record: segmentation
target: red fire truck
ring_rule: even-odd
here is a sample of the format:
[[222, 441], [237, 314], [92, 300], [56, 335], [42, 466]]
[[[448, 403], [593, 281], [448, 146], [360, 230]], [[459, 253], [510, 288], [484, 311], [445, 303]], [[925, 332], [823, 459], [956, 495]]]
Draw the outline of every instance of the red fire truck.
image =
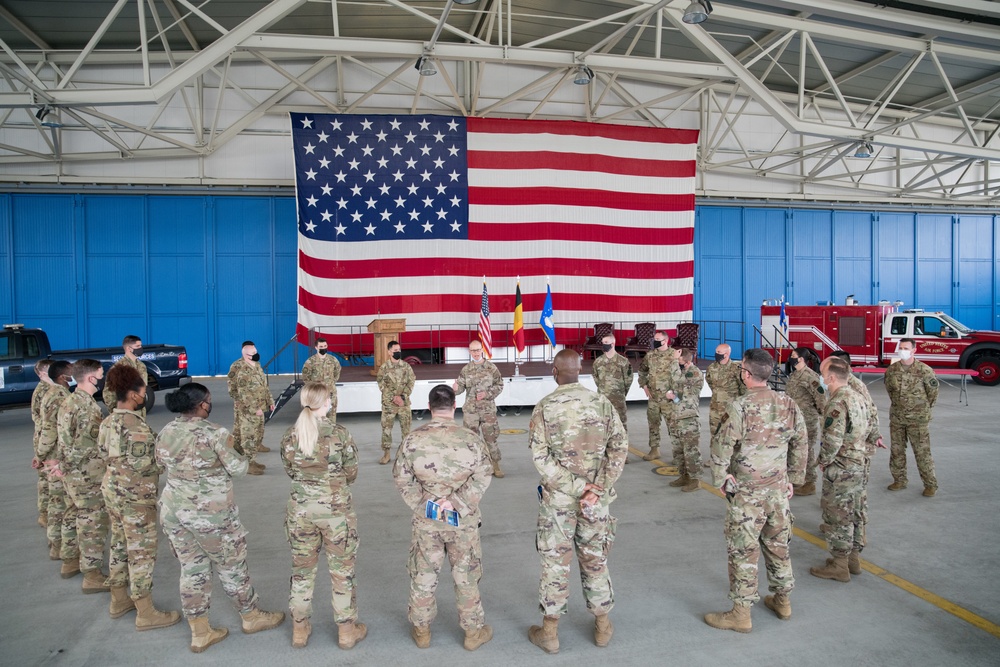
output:
[[916, 342], [916, 358], [933, 367], [971, 369], [979, 373], [972, 379], [979, 384], [991, 386], [1000, 384], [1000, 332], [972, 330], [945, 313], [901, 308], [885, 301], [877, 305], [846, 305], [784, 306], [784, 326], [782, 322], [782, 305], [772, 305], [768, 302], [761, 307], [761, 323], [762, 347], [771, 351], [780, 363], [786, 360], [790, 350], [788, 346], [813, 348], [822, 360], [832, 351], [843, 350], [851, 354], [852, 364], [860, 366], [888, 366], [896, 357], [896, 347], [901, 338], [913, 338]]

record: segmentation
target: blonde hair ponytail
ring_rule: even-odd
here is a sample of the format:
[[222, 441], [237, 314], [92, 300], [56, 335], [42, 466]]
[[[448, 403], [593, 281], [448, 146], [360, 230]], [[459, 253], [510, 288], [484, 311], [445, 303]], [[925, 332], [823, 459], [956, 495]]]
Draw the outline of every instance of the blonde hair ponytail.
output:
[[307, 456], [312, 456], [315, 451], [318, 438], [318, 421], [324, 416], [319, 414], [330, 394], [328, 387], [323, 383], [309, 382], [304, 385], [300, 393], [300, 401], [302, 409], [295, 423], [295, 428], [299, 449]]

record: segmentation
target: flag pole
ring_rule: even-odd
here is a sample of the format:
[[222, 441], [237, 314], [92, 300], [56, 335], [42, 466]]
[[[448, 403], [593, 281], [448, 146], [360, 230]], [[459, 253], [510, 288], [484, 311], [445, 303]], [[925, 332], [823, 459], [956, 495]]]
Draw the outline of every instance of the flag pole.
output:
[[[514, 377], [520, 377], [519, 369], [521, 362], [521, 352], [518, 346], [515, 337], [517, 332], [513, 330], [517, 323], [515, 321], [512, 325], [512, 337], [511, 341], [514, 345], [515, 351], [515, 370]], [[519, 290], [520, 277], [518, 274], [516, 284], [516, 289]], [[517, 304], [515, 304], [515, 319], [516, 317], [516, 312]], [[522, 329], [523, 327], [523, 321], [522, 323]]]

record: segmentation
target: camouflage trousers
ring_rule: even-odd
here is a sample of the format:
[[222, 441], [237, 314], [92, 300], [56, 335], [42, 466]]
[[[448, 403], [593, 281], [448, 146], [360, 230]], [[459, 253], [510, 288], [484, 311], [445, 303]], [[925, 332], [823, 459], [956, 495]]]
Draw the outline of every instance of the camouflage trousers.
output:
[[234, 439], [234, 448], [237, 452], [245, 455], [249, 460], [253, 461], [263, 443], [264, 431], [264, 416], [244, 410], [238, 410], [235, 414], [232, 435]]
[[[68, 508], [71, 504], [75, 510], [75, 531], [80, 562], [80, 569], [85, 572], [102, 570], [104, 563], [104, 555], [109, 529], [109, 521], [101, 491], [100, 484], [73, 480], [71, 475], [64, 480], [65, 491], [69, 499]], [[63, 531], [63, 549], [66, 544], [66, 532]]]
[[492, 411], [477, 412], [463, 410], [463, 426], [481, 435], [487, 446], [492, 462], [500, 462], [501, 454], [498, 444], [498, 440], [500, 429], [495, 407]]
[[237, 519], [225, 526], [211, 526], [212, 530], [205, 530], [208, 517], [195, 514], [195, 526], [187, 526], [176, 520], [176, 515], [166, 509], [163, 514], [162, 525], [172, 550], [180, 565], [179, 589], [184, 617], [190, 619], [207, 616], [211, 601], [213, 569], [217, 571], [222, 588], [240, 613], [247, 613], [258, 607], [258, 597], [250, 582], [247, 560], [246, 531]]
[[327, 414], [327, 418], [333, 423], [336, 423], [337, 408], [338, 402], [337, 392], [334, 390], [330, 392], [331, 407]]
[[448, 558], [454, 582], [457, 608], [461, 627], [466, 630], [481, 628], [486, 622], [478, 586], [482, 576], [482, 552], [478, 526], [439, 528], [435, 523], [423, 518], [414, 518], [408, 568], [411, 582], [408, 609], [408, 619], [412, 625], [429, 625], [437, 615], [436, 591], [445, 556]]
[[620, 418], [623, 425], [627, 430], [627, 407], [626, 396], [623, 394], [604, 394], [614, 407]]
[[815, 483], [817, 478], [817, 462], [820, 433], [820, 422], [821, 416], [817, 413], [802, 412], [807, 430], [808, 444], [807, 465], [805, 475], [805, 484]]
[[543, 501], [539, 507], [536, 541], [536, 546], [541, 562], [541, 574], [539, 588], [539, 601], [541, 613], [546, 616], [558, 616], [568, 612], [569, 576], [574, 550], [578, 560], [583, 592], [587, 608], [594, 616], [608, 614], [614, 608], [614, 595], [607, 561], [615, 537], [616, 519], [610, 515], [608, 505], [598, 504], [595, 521], [589, 521], [575, 508], [557, 508]]
[[723, 418], [727, 411], [731, 399], [724, 402], [720, 400], [716, 400], [714, 394], [709, 407], [709, 427], [711, 440], [714, 441], [715, 437]]
[[680, 472], [695, 480], [701, 479], [702, 463], [700, 448], [700, 419], [696, 417], [689, 417], [683, 419], [675, 420], [673, 429], [675, 448], [675, 457], [679, 464]]
[[321, 548], [325, 549], [330, 573], [334, 619], [337, 624], [357, 621], [355, 563], [359, 540], [356, 514], [352, 508], [343, 511], [331, 510], [329, 503], [310, 501], [303, 502], [290, 499], [287, 508], [285, 526], [286, 534], [292, 553], [292, 572], [290, 582], [289, 606], [292, 618], [298, 620], [311, 618], [313, 593]]
[[821, 502], [822, 522], [827, 524], [826, 539], [833, 557], [847, 557], [854, 550], [862, 551], [865, 544], [865, 527], [867, 522], [866, 507], [865, 471], [863, 465], [852, 465], [846, 468], [832, 463], [824, 469]]
[[409, 433], [411, 428], [412, 417], [410, 404], [407, 403], [403, 406], [398, 406], [394, 403], [382, 404], [381, 421], [382, 434], [381, 439], [381, 447], [383, 451], [388, 452], [392, 446], [392, 430], [395, 419], [398, 419], [400, 425], [401, 437], [404, 440]]
[[647, 409], [647, 418], [649, 430], [649, 445], [650, 449], [660, 446], [661, 434], [661, 421], [666, 422], [668, 429], [668, 434], [673, 435], [670, 429], [672, 421], [672, 416], [675, 404], [671, 401], [665, 398], [659, 399], [654, 396], [648, 400]]
[[38, 469], [37, 494], [37, 504], [39, 516], [47, 518], [49, 498], [49, 483], [47, 473], [42, 469]]
[[749, 606], [759, 601], [758, 586], [758, 563], [762, 552], [771, 593], [788, 593], [795, 587], [788, 545], [791, 533], [792, 522], [785, 485], [778, 486], [738, 491], [728, 505], [724, 531], [727, 543], [730, 590], [729, 598], [736, 604]]
[[157, 509], [155, 505], [144, 505], [120, 501], [112, 489], [104, 487], [103, 491], [110, 522], [110, 543], [109, 576], [105, 584], [114, 587], [126, 586], [131, 581], [131, 599], [137, 600], [150, 594], [153, 582], [152, 577], [155, 564], [158, 540], [157, 529]]
[[59, 547], [60, 558], [65, 559], [79, 558], [79, 548], [77, 542], [76, 519], [76, 507], [69, 498], [66, 493], [64, 478], [50, 474], [48, 483], [49, 501], [47, 512], [47, 524], [46, 531], [48, 542], [52, 545]]
[[910, 443], [921, 479], [925, 487], [936, 489], [938, 485], [935, 474], [933, 460], [931, 455], [928, 422], [908, 424], [901, 423], [897, 420], [890, 419], [890, 472], [894, 480], [898, 482], [907, 482], [906, 444]]

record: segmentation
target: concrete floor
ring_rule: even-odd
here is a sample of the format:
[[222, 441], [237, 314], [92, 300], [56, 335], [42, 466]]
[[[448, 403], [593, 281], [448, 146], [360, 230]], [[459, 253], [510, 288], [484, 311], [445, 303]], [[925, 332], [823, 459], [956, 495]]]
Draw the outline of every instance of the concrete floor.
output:
[[[871, 475], [868, 562], [938, 597], [935, 604], [867, 571], [846, 585], [810, 577], [808, 567], [823, 562], [825, 550], [800, 537], [793, 540], [792, 557], [797, 580], [791, 621], [781, 622], [760, 603], [753, 611], [754, 632], [747, 635], [715, 630], [702, 622], [704, 612], [729, 608], [723, 526], [724, 501], [706, 490], [688, 494], [666, 487], [671, 478], [653, 473], [656, 466], [633, 457], [617, 487], [618, 534], [610, 562], [616, 595], [615, 637], [608, 648], [596, 649], [576, 574], [571, 581], [570, 612], [560, 625], [561, 652], [549, 657], [526, 641], [526, 628], [539, 620], [536, 597], [539, 568], [534, 546], [537, 477], [525, 443], [530, 408], [503, 416], [501, 442], [506, 479], [494, 480], [483, 502], [484, 576], [481, 587], [487, 619], [495, 631], [494, 640], [472, 655], [462, 649], [449, 573], [443, 573], [431, 649], [420, 651], [410, 641], [406, 616], [409, 513], [392, 484], [389, 466], [378, 466], [378, 415], [349, 415], [342, 419], [360, 445], [363, 466], [353, 492], [362, 536], [357, 567], [360, 617], [369, 627], [369, 637], [349, 653], [338, 650], [329, 602], [329, 580], [320, 575], [315, 598], [314, 631], [307, 649], [291, 649], [289, 620], [278, 629], [249, 636], [239, 633], [238, 617], [216, 581], [212, 621], [231, 629], [230, 637], [200, 656], [189, 653], [187, 624], [137, 634], [132, 613], [114, 621], [107, 614], [108, 595], [81, 595], [79, 578], [61, 580], [57, 563], [47, 560], [44, 531], [35, 524], [35, 474], [30, 467], [31, 422], [27, 410], [0, 412], [0, 501], [7, 512], [0, 528], [0, 586], [4, 601], [0, 615], [0, 665], [320, 664], [379, 665], [400, 661], [417, 666], [464, 662], [483, 665], [592, 663], [723, 665], [752, 662], [774, 665], [1000, 665], [1000, 607], [1000, 581], [994, 568], [1000, 548], [997, 429], [1000, 388], [969, 387], [969, 407], [958, 403], [958, 389], [944, 387], [932, 424], [932, 442], [940, 488], [937, 498], [925, 499], [911, 458], [909, 489], [889, 493], [888, 453], [880, 450]], [[250, 574], [266, 608], [286, 610], [291, 558], [282, 528], [288, 485], [275, 448], [283, 432], [295, 420], [297, 400], [268, 424], [265, 442], [276, 451], [263, 455], [266, 475], [236, 480], [236, 497], [249, 534]], [[161, 609], [179, 609], [178, 564], [161, 534], [153, 598]], [[792, 499], [798, 529], [818, 536], [819, 496]], [[645, 451], [648, 436], [643, 404], [633, 404], [629, 414], [633, 451]], [[223, 380], [211, 379], [217, 422], [231, 426], [232, 408]], [[940, 608], [946, 601], [987, 620], [990, 632]], [[883, 415], [883, 432], [888, 441], [888, 400], [882, 383], [870, 386]], [[171, 419], [160, 396], [149, 422], [157, 430]], [[703, 454], [707, 454], [707, 402], [703, 400]], [[275, 393], [287, 384], [280, 378], [271, 381]]]

